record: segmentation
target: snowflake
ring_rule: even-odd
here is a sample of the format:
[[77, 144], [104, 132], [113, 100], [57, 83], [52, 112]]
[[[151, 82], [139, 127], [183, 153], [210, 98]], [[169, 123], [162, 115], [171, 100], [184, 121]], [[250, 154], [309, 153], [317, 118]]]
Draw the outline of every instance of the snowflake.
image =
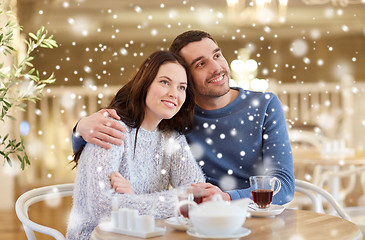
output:
[[206, 142], [208, 145], [212, 145], [213, 144], [213, 140], [211, 138], [207, 138], [206, 141]]
[[291, 45], [290, 50], [294, 56], [299, 57], [304, 56], [308, 51], [308, 47], [307, 43], [303, 40], [302, 39], [298, 39], [294, 41], [293, 41]]
[[99, 186], [101, 190], [105, 189], [105, 183], [103, 181], [99, 181]]
[[237, 130], [234, 128], [233, 128], [230, 133], [232, 137], [233, 136], [236, 136], [237, 134]]
[[192, 152], [194, 157], [197, 159], [201, 159], [204, 155], [204, 149], [201, 145], [197, 143], [194, 143], [190, 145], [191, 151]]
[[235, 178], [232, 176], [226, 175], [220, 179], [219, 184], [218, 184], [220, 188], [224, 191], [225, 191], [237, 188], [237, 182]]

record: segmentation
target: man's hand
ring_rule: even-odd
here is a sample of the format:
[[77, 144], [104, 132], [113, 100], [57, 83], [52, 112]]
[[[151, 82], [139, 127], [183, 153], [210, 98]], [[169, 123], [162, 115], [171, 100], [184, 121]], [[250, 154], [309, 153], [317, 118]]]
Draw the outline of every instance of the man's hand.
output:
[[115, 192], [125, 194], [134, 194], [134, 191], [131, 186], [128, 180], [123, 177], [119, 172], [113, 172], [111, 176], [110, 177], [111, 185]]
[[109, 143], [117, 145], [121, 145], [124, 138], [123, 132], [125, 132], [124, 126], [117, 122], [111, 119], [107, 118], [108, 116], [118, 120], [120, 119], [115, 110], [113, 109], [103, 109], [89, 116], [82, 118], [77, 125], [76, 131], [86, 142], [94, 144], [106, 149], [110, 149], [112, 147]]
[[212, 184], [208, 183], [197, 183], [191, 185], [194, 186], [200, 187], [205, 189], [204, 194], [203, 202], [209, 201], [212, 200], [213, 195], [217, 194], [221, 195], [223, 200], [227, 201], [231, 201], [231, 198], [229, 194], [225, 192], [224, 192], [218, 187]]

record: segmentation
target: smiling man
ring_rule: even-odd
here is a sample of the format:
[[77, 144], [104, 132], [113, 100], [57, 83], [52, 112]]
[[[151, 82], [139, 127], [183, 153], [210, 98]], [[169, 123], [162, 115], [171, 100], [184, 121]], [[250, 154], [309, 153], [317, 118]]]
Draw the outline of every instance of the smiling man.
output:
[[[193, 77], [196, 101], [193, 131], [186, 136], [190, 144], [196, 159], [204, 171], [208, 183], [197, 184], [205, 188], [205, 201], [211, 199], [214, 194], [220, 194], [226, 200], [233, 200], [246, 197], [252, 197], [248, 179], [253, 175], [268, 175], [277, 177], [282, 182], [282, 188], [273, 200], [273, 204], [284, 204], [292, 200], [295, 187], [292, 155], [291, 148], [286, 126], [285, 116], [279, 99], [272, 93], [268, 93], [249, 91], [239, 88], [229, 88], [229, 66], [217, 43], [210, 34], [202, 31], [188, 31], [177, 36], [170, 47], [170, 51], [177, 53], [182, 56], [188, 64]], [[111, 146], [107, 142], [114, 144], [122, 144], [124, 128], [115, 125], [102, 115], [107, 111], [111, 116], [117, 117], [113, 110], [102, 110], [97, 113], [81, 119], [77, 126], [76, 130], [87, 142], [91, 142], [107, 148]], [[86, 143], [82, 138], [73, 136], [73, 143], [74, 151]]]

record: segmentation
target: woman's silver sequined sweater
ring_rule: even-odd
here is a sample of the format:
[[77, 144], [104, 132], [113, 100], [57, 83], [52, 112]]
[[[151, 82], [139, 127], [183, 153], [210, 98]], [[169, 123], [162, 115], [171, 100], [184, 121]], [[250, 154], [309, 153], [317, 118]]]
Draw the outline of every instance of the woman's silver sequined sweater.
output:
[[[91, 233], [101, 220], [110, 218], [112, 207], [112, 196], [118, 196], [119, 207], [138, 209], [139, 213], [153, 215], [157, 218], [166, 218], [173, 215], [176, 203], [176, 190], [169, 190], [169, 185], [175, 187], [198, 182], [205, 182], [204, 175], [194, 159], [184, 136], [174, 132], [163, 132], [158, 130], [151, 132], [142, 128], [138, 130], [137, 142], [135, 147], [136, 128], [126, 127], [125, 140], [121, 146], [113, 145], [111, 149], [107, 150], [89, 143], [85, 146], [78, 163], [74, 189], [73, 204], [69, 220], [67, 232], [67, 239], [89, 239]], [[109, 176], [115, 171], [119, 171], [130, 183], [135, 193], [134, 195], [116, 193], [111, 187]]]

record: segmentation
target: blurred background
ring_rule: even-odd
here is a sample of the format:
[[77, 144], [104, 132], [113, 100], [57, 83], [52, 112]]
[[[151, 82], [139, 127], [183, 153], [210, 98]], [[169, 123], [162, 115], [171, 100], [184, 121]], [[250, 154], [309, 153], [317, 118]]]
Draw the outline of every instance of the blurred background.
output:
[[[246, 89], [275, 92], [283, 103], [289, 130], [293, 139], [293, 152], [312, 145], [319, 152], [324, 149], [328, 152], [340, 152], [350, 155], [364, 151], [365, 141], [365, 109], [363, 105], [365, 98], [365, 0], [359, 0], [203, 0], [182, 0], [174, 1], [152, 0], [117, 0], [6, 0], [12, 7], [23, 30], [15, 41], [21, 55], [28, 32], [35, 32], [43, 25], [60, 45], [55, 49], [38, 49], [34, 55], [34, 64], [42, 76], [48, 76], [54, 71], [57, 81], [44, 89], [42, 100], [35, 104], [29, 103], [26, 112], [14, 112], [17, 120], [7, 123], [14, 136], [23, 135], [31, 163], [23, 172], [19, 166], [8, 167], [6, 163], [1, 168], [0, 190], [7, 193], [0, 204], [3, 209], [12, 209], [16, 198], [23, 192], [34, 187], [58, 183], [72, 182], [76, 174], [69, 162], [72, 158], [71, 138], [72, 128], [80, 118], [104, 107], [117, 90], [130, 78], [144, 59], [155, 50], [168, 48], [173, 39], [184, 31], [197, 29], [209, 32], [217, 41], [231, 67], [232, 86], [240, 86]], [[361, 190], [360, 180], [358, 175], [352, 189], [358, 189], [357, 194], [342, 196], [346, 205], [359, 205], [358, 200], [365, 191]], [[296, 177], [314, 181], [315, 173], [313, 166], [295, 165]], [[309, 133], [306, 139], [293, 133]]]

